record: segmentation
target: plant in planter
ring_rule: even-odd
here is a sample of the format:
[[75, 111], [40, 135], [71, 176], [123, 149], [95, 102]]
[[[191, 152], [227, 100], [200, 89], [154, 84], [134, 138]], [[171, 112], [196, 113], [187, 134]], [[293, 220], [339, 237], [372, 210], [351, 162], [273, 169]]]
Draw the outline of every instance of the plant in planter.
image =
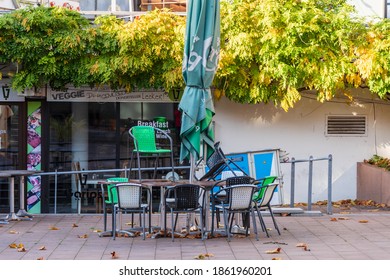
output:
[[378, 167], [384, 168], [389, 171], [390, 171], [390, 159], [380, 156], [376, 155], [372, 155], [374, 156], [367, 160], [363, 160], [365, 161], [363, 162], [374, 165]]
[[357, 200], [371, 200], [377, 203], [383, 204], [390, 205], [390, 159], [377, 155], [373, 155], [370, 159], [366, 160], [357, 163]]

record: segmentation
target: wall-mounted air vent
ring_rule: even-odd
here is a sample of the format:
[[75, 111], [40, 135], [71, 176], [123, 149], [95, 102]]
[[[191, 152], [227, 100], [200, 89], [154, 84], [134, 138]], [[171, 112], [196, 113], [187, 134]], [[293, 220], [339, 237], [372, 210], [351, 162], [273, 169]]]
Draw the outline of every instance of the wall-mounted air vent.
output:
[[365, 136], [367, 135], [367, 117], [360, 115], [328, 115], [326, 122], [326, 136]]

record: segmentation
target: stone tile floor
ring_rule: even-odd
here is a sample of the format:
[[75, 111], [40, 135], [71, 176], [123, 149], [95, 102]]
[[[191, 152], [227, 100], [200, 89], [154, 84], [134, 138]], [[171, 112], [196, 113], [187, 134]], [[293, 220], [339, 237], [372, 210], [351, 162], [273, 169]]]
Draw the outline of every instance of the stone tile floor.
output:
[[[260, 229], [259, 234], [260, 238], [258, 242], [252, 233], [249, 238], [242, 235], [235, 235], [229, 243], [224, 236], [206, 240], [186, 238], [176, 238], [174, 243], [170, 238], [147, 238], [143, 241], [141, 237], [117, 237], [115, 241], [108, 237], [99, 237], [98, 231], [103, 230], [103, 215], [59, 215], [47, 214], [35, 215], [32, 221], [12, 221], [8, 224], [0, 225], [0, 260], [34, 260], [38, 259], [63, 260], [96, 260], [113, 259], [113, 254], [119, 260], [192, 260], [203, 256], [216, 260], [270, 260], [274, 258], [285, 260], [390, 260], [390, 212], [373, 209], [359, 209], [359, 211], [353, 209], [348, 212], [335, 210], [333, 215], [281, 215], [276, 217], [281, 233], [280, 237], [275, 230], [270, 217], [265, 217], [266, 224], [271, 230], [269, 239]], [[153, 214], [153, 225], [158, 223], [158, 214]], [[277, 250], [281, 248], [279, 254], [270, 254], [266, 251]], [[23, 244], [24, 249], [12, 248], [12, 244], [18, 245]], [[296, 246], [300, 243], [306, 243], [306, 248]], [[124, 217], [125, 224], [128, 217]]]

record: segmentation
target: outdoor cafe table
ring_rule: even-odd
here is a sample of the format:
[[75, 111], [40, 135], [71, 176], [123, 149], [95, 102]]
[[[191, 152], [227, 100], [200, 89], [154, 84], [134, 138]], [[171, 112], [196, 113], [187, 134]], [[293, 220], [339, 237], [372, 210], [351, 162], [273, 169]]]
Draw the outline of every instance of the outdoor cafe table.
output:
[[[151, 189], [153, 187], [160, 187], [160, 228], [163, 229], [165, 228], [165, 221], [164, 217], [165, 213], [165, 208], [164, 193], [166, 188], [172, 186], [183, 184], [192, 184], [199, 185], [205, 188], [206, 199], [205, 204], [205, 217], [206, 215], [205, 224], [205, 228], [207, 232], [209, 229], [208, 221], [208, 217], [210, 213], [210, 199], [209, 192], [216, 182], [214, 181], [195, 181], [189, 182], [189, 180], [183, 180], [173, 181], [165, 179], [141, 179], [143, 180], [130, 179], [127, 183], [133, 183], [140, 184]], [[104, 185], [126, 183], [124, 182], [116, 182], [100, 181], [99, 184]], [[107, 231], [99, 234], [101, 236], [112, 236], [112, 231]], [[161, 235], [160, 232], [152, 237], [157, 237]]]
[[[31, 219], [32, 215], [27, 213], [25, 209], [25, 184], [24, 177], [27, 176], [32, 175], [38, 172], [42, 172], [43, 171], [27, 170], [4, 170], [0, 172], [0, 178], [8, 178], [9, 186], [9, 197], [10, 213], [6, 217], [1, 219], [6, 222], [10, 220], [20, 220], [24, 218]], [[19, 210], [15, 215], [14, 195], [15, 197], [15, 177], [20, 177], [20, 200], [19, 204], [20, 204]]]

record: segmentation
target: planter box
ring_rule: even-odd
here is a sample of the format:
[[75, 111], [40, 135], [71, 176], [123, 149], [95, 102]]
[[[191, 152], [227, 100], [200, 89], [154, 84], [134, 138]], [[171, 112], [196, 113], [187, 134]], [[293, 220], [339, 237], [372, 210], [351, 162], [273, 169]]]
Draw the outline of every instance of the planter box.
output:
[[361, 162], [357, 162], [357, 200], [372, 200], [378, 203], [382, 203], [390, 205], [390, 172], [382, 168], [369, 164]]

